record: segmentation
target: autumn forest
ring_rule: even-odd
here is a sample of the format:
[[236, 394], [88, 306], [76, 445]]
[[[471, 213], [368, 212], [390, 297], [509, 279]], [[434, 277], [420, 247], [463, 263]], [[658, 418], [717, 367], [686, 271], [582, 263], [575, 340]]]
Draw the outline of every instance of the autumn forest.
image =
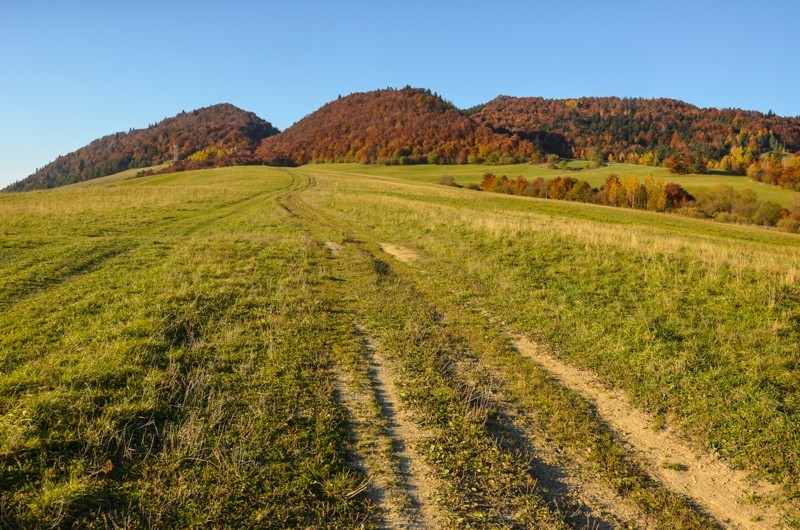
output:
[[125, 169], [145, 168], [171, 161], [177, 148], [179, 161], [162, 172], [246, 164], [293, 166], [309, 163], [342, 162], [391, 165], [430, 164], [508, 164], [545, 162], [547, 156], [583, 158], [597, 165], [616, 161], [668, 169], [673, 174], [700, 174], [715, 171], [748, 176], [753, 180], [792, 189], [800, 189], [800, 144], [800, 119], [734, 109], [704, 109], [672, 99], [608, 98], [552, 99], [501, 96], [487, 103], [463, 111], [429, 90], [406, 87], [340, 96], [281, 132], [265, 120], [226, 103], [177, 115], [145, 129], [109, 135], [56, 160], [7, 189], [14, 191], [49, 188], [105, 176]]

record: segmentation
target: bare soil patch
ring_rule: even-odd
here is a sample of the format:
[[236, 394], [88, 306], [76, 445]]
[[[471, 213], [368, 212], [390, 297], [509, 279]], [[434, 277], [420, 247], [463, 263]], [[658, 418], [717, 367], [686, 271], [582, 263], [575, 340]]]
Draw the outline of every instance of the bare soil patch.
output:
[[404, 247], [388, 243], [378, 243], [382, 251], [391, 255], [399, 261], [406, 263], [413, 262], [419, 258], [418, 254]]
[[335, 255], [339, 253], [341, 250], [341, 245], [337, 243], [329, 241], [324, 243], [324, 247], [328, 250], [331, 255]]
[[437, 528], [437, 514], [433, 502], [433, 486], [429, 478], [431, 474], [413, 447], [414, 443], [422, 437], [422, 433], [399, 407], [400, 400], [395, 387], [395, 377], [378, 352], [372, 349], [371, 366], [372, 385], [381, 408], [383, 417], [387, 420], [386, 433], [392, 442], [393, 453], [399, 465], [401, 475], [411, 502], [409, 513], [411, 520], [406, 528]]

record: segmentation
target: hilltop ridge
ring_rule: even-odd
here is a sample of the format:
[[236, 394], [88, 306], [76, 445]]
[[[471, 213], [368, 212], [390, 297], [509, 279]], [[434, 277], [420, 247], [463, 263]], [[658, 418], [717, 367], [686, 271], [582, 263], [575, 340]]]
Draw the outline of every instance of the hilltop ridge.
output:
[[179, 154], [185, 159], [173, 170], [232, 165], [251, 160], [255, 149], [262, 139], [278, 132], [273, 125], [253, 114], [226, 103], [181, 113], [144, 129], [139, 129], [107, 135], [73, 152], [58, 158], [29, 176], [9, 186], [7, 191], [23, 191], [56, 187], [101, 177], [128, 169], [148, 167], [170, 161], [173, 156], [173, 146], [177, 146]]
[[533, 145], [514, 134], [501, 134], [471, 120], [450, 103], [429, 90], [407, 87], [399, 90], [390, 89], [352, 94], [328, 103], [276, 136], [264, 140], [256, 154], [257, 160], [274, 165], [293, 165], [314, 162], [350, 162], [392, 164], [423, 163], [468, 163], [480, 161], [497, 162], [502, 159], [507, 163], [529, 160], [537, 155]]
[[685, 102], [667, 98], [647, 99], [643, 98], [585, 97], [574, 99], [546, 99], [539, 97], [498, 96], [470, 114], [475, 121], [492, 129], [519, 135], [532, 141], [546, 151], [569, 157], [607, 159], [623, 162], [657, 165], [669, 157], [678, 154], [712, 163], [721, 162], [726, 170], [743, 173], [744, 169], [761, 154], [778, 148], [796, 151], [800, 148], [800, 119], [737, 109], [700, 108]]
[[173, 160], [173, 145], [177, 145], [182, 160], [161, 171], [173, 171], [245, 164], [292, 165], [326, 162], [354, 162], [368, 164], [442, 164], [543, 162], [548, 155], [666, 167], [675, 173], [704, 173], [711, 168], [735, 174], [774, 175], [770, 179], [756, 178], [792, 188], [797, 186], [795, 173], [778, 178], [786, 154], [800, 150], [800, 119], [737, 109], [700, 108], [682, 101], [664, 98], [583, 97], [575, 99], [499, 96], [485, 104], [462, 110], [428, 89], [405, 87], [355, 93], [332, 100], [282, 132], [256, 115], [225, 103], [179, 114], [148, 128], [108, 135], [58, 159], [5, 190], [16, 191], [49, 188], [100, 177], [128, 169], [148, 167]]

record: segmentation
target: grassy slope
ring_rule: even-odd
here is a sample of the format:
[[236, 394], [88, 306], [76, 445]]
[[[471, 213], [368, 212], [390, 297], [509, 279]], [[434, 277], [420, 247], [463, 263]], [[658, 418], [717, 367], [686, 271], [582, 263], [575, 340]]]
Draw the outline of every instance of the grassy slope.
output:
[[[487, 165], [456, 165], [452, 166], [430, 165], [404, 166], [379, 166], [352, 164], [325, 164], [309, 166], [325, 169], [368, 175], [390, 176], [408, 180], [423, 182], [436, 182], [444, 175], [452, 175], [459, 184], [479, 183], [486, 172], [515, 177], [520, 175], [532, 180], [539, 177], [550, 178], [567, 175], [588, 182], [595, 187], [599, 187], [610, 173], [616, 173], [621, 176], [636, 174], [642, 179], [651, 174], [656, 178], [662, 177], [666, 182], [678, 182], [692, 193], [720, 184], [727, 184], [737, 190], [752, 189], [761, 201], [772, 201], [787, 207], [798, 193], [766, 184], [753, 182], [746, 177], [714, 173], [706, 175], [671, 175], [664, 167], [649, 167], [632, 164], [621, 164], [617, 163], [599, 168], [567, 172], [548, 169], [541, 165], [524, 164], [491, 166]], [[581, 161], [572, 161], [571, 166], [581, 168]]]
[[[800, 491], [800, 447], [797, 435], [800, 422], [800, 380], [798, 376], [800, 237], [769, 231], [596, 206], [482, 194], [432, 185], [406, 184], [399, 180], [340, 175], [308, 165], [306, 171], [326, 176], [315, 200], [318, 207], [368, 229], [377, 237], [419, 250], [425, 258], [418, 266], [429, 283], [440, 277], [437, 294], [491, 310], [516, 330], [550, 346], [559, 356], [599, 374], [610, 384], [625, 389], [637, 403], [683, 429], [707, 449], [786, 484], [793, 493]], [[422, 168], [387, 168], [393, 176], [421, 177]]]
[[148, 167], [128, 169], [111, 175], [69, 185], [68, 187], [83, 188], [88, 188], [111, 185], [119, 182], [136, 178], [141, 173], [148, 170], [159, 171], [171, 165], [171, 162]]
[[[352, 526], [369, 517], [371, 508], [364, 496], [350, 496], [364, 477], [345, 461], [348, 442], [344, 412], [334, 398], [333, 363], [359, 368], [361, 341], [352, 322], [366, 322], [394, 367], [409, 380], [401, 394], [431, 437], [420, 447], [443, 485], [438, 502], [449, 524], [562, 526], [562, 515], [526, 486], [524, 458], [489, 429], [505, 412], [491, 401], [499, 391], [527, 411], [545, 433], [665, 527], [708, 527], [708, 521], [639, 473], [586, 406], [508, 348], [501, 330], [481, 327], [480, 307], [627, 392], [642, 406], [684, 429], [697, 443], [798, 489], [797, 432], [800, 383], [797, 379], [800, 237], [763, 230], [597, 206], [484, 194], [407, 180], [438, 167], [385, 168], [406, 179], [346, 175], [311, 166], [295, 171], [248, 167], [145, 177], [103, 187], [0, 196], [0, 491], [0, 524], [101, 525], [104, 517], [119, 525], [314, 526]], [[376, 241], [390, 241], [419, 251], [420, 261], [402, 268], [381, 260]], [[333, 263], [320, 243], [337, 240], [346, 247]], [[316, 187], [301, 189], [306, 175], [316, 180]]]
[[[353, 323], [362, 318], [374, 323], [383, 311], [390, 323], [418, 326], [417, 317], [436, 318], [422, 306], [407, 306], [378, 288], [368, 300], [359, 296], [376, 277], [373, 257], [357, 251], [336, 267], [322, 244], [325, 230], [287, 206], [289, 194], [302, 188], [305, 178], [280, 169], [245, 167], [153, 176], [82, 189], [74, 187], [0, 197], [0, 507], [1, 527], [175, 527], [208, 526], [229, 528], [372, 527], [378, 510], [364, 493], [365, 474], [350, 462], [353, 443], [334, 372], [341, 365], [368, 375], [362, 338]], [[487, 432], [479, 408], [459, 421], [441, 414], [431, 450], [448, 448], [437, 468], [447, 489], [436, 494], [442, 523], [449, 527], [482, 524], [565, 528], [564, 515], [541, 498], [524, 455], [500, 447]], [[468, 394], [434, 364], [420, 392], [451, 410], [470, 412], [475, 394]], [[405, 365], [428, 359], [427, 348], [447, 339], [444, 329], [424, 341], [401, 330], [385, 342]]]
[[0, 197], [0, 495], [1, 527], [205, 526], [227, 527], [331, 525], [351, 528], [365, 518], [364, 499], [346, 496], [364, 479], [344, 461], [343, 414], [333, 397], [327, 366], [331, 361], [330, 341], [358, 346], [357, 338], [330, 312], [318, 259], [324, 254], [288, 221], [289, 216], [273, 201], [297, 183], [283, 172], [258, 168], [239, 168], [138, 179], [136, 185], [78, 190], [74, 188]]

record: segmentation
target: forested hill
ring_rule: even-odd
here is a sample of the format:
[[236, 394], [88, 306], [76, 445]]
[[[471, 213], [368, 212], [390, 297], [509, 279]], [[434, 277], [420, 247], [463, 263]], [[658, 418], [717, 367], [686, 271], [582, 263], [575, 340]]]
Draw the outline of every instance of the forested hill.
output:
[[500, 134], [471, 120], [452, 105], [428, 90], [407, 87], [399, 90], [389, 89], [353, 94], [328, 103], [278, 135], [265, 139], [257, 152], [257, 158], [267, 164], [292, 165], [313, 162], [353, 162], [391, 164], [418, 163], [464, 163], [481, 161], [492, 162], [502, 161], [511, 162], [529, 160], [534, 154], [533, 144], [514, 135]]
[[673, 99], [603, 98], [551, 99], [500, 96], [486, 104], [462, 111], [429, 90], [408, 87], [351, 94], [330, 102], [281, 133], [264, 119], [225, 103], [177, 115], [145, 129], [109, 135], [52, 162], [30, 176], [6, 188], [10, 191], [50, 188], [109, 175], [125, 169], [153, 166], [173, 159], [173, 145], [177, 145], [181, 160], [162, 171], [172, 171], [250, 163], [293, 165], [315, 162], [353, 162], [387, 164], [429, 164], [542, 162], [547, 154], [590, 159], [599, 163], [608, 160], [666, 167], [674, 173], [705, 173], [709, 167], [750, 176], [756, 180], [800, 189], [800, 164], [785, 154], [800, 151], [800, 119], [733, 109], [704, 109]]
[[502, 132], [516, 133], [532, 141], [546, 151], [565, 156], [608, 159], [610, 154], [614, 160], [656, 165], [675, 155], [684, 158], [687, 166], [692, 162], [721, 163], [720, 168], [741, 172], [761, 154], [776, 150], [797, 151], [800, 147], [800, 119], [733, 109], [704, 109], [673, 99], [604, 98], [546, 99], [535, 97], [522, 98], [501, 96], [469, 113], [476, 122]]
[[48, 164], [30, 176], [9, 186], [8, 191], [21, 191], [54, 187], [106, 176], [126, 169], [156, 165], [173, 159], [173, 146], [177, 145], [179, 154], [182, 160], [175, 169], [183, 169], [231, 165], [252, 160], [254, 151], [263, 139], [278, 132], [271, 124], [252, 113], [244, 111], [230, 104], [220, 104], [188, 112], [183, 112], [174, 117], [166, 119], [146, 129], [133, 130], [109, 135], [94, 141], [87, 145]]

